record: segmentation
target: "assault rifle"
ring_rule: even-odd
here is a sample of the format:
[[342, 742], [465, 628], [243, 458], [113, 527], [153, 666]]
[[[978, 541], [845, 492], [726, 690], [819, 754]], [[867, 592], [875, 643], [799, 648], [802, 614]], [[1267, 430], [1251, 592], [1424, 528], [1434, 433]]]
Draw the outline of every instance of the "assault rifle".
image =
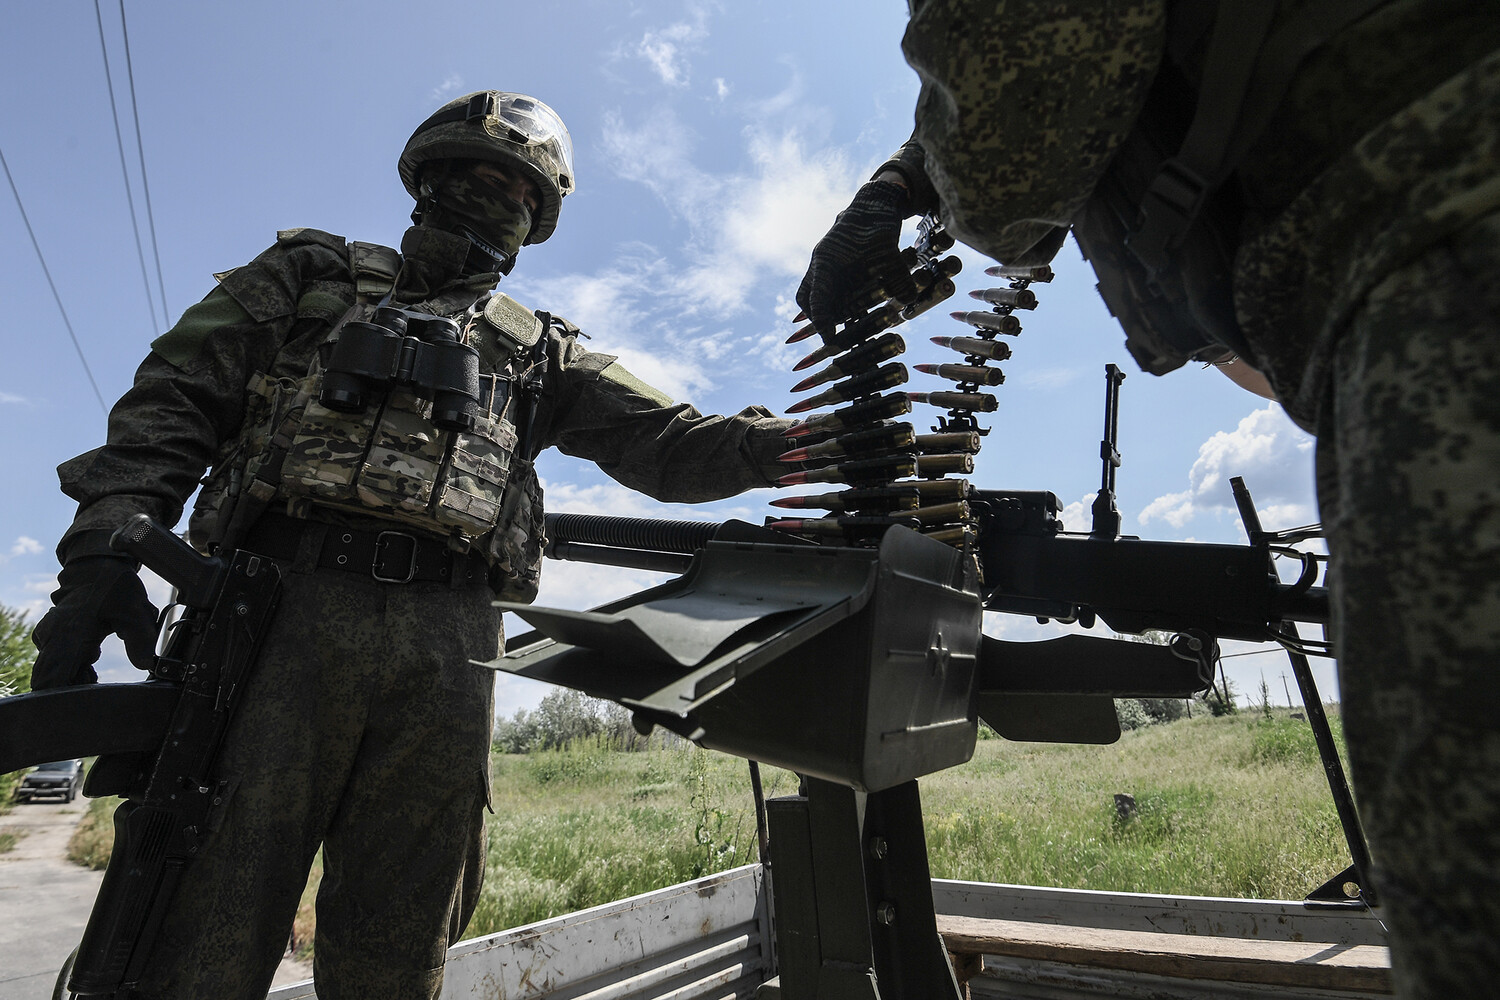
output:
[[121, 795], [127, 800], [115, 812], [113, 852], [80, 945], [59, 977], [57, 996], [125, 997], [138, 981], [178, 881], [192, 861], [225, 798], [225, 785], [216, 768], [219, 748], [245, 688], [259, 643], [271, 620], [280, 586], [280, 569], [269, 559], [240, 551], [226, 559], [204, 557], [146, 515], [138, 515], [112, 535], [110, 547], [130, 555], [175, 586], [182, 616], [168, 625], [165, 651], [156, 659], [147, 681], [53, 689], [0, 700], [0, 773], [51, 760], [100, 755], [84, 783], [85, 796]]

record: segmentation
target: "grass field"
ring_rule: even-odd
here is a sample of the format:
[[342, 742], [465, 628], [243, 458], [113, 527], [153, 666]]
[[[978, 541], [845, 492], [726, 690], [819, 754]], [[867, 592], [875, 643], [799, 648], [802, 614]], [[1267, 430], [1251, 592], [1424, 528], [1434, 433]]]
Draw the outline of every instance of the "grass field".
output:
[[[1347, 852], [1309, 727], [1283, 713], [1267, 718], [1257, 713], [1219, 718], [1195, 718], [1133, 731], [1108, 747], [1055, 746], [983, 740], [971, 762], [920, 781], [932, 873], [937, 877], [1109, 890], [1298, 899], [1349, 864]], [[494, 758], [495, 816], [490, 819], [487, 882], [469, 935], [488, 933], [742, 864], [756, 857], [755, 819], [745, 762], [685, 746], [625, 755], [587, 744], [559, 751]], [[766, 768], [766, 796], [795, 793], [794, 776]], [[1134, 795], [1137, 813], [1124, 823], [1117, 818], [1115, 793]]]
[[[1056, 746], [982, 739], [972, 762], [920, 781], [932, 872], [937, 877], [1094, 889], [1263, 898], [1299, 898], [1348, 865], [1348, 855], [1310, 731], [1304, 721], [1256, 712], [1218, 718], [1199, 717], [1127, 732], [1117, 744], [1104, 747]], [[756, 860], [755, 815], [745, 761], [681, 744], [625, 754], [588, 739], [561, 750], [494, 757], [486, 884], [466, 936], [485, 934], [621, 898]], [[108, 858], [109, 810], [96, 802], [74, 838], [74, 859], [98, 865]], [[300, 951], [311, 945], [316, 870], [294, 930]], [[796, 778], [769, 767], [762, 772], [767, 797], [796, 793]], [[1117, 792], [1134, 796], [1136, 814], [1122, 822], [1114, 805]]]

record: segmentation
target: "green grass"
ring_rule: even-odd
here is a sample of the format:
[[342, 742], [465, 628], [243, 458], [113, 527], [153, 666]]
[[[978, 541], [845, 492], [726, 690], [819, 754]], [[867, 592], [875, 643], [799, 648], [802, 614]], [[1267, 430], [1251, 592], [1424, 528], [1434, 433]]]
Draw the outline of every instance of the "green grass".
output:
[[[971, 764], [923, 779], [924, 814], [934, 877], [1108, 890], [1260, 898], [1299, 898], [1348, 864], [1347, 851], [1325, 779], [1306, 723], [1279, 716], [1268, 720], [1244, 714], [1219, 718], [1198, 718], [1129, 732], [1109, 747], [1050, 746], [983, 741]], [[1113, 804], [1116, 792], [1135, 796], [1137, 813], [1122, 823]]]
[[[1246, 712], [1231, 717], [1186, 719], [1127, 732], [1117, 744], [1101, 747], [980, 741], [972, 762], [920, 780], [931, 867], [934, 877], [1106, 890], [1259, 898], [1299, 898], [1348, 865], [1348, 855], [1307, 722]], [[487, 878], [466, 937], [481, 935], [604, 903], [757, 860], [754, 808], [745, 761], [682, 744], [626, 754], [590, 739], [561, 750], [492, 757], [494, 815], [488, 817]], [[113, 800], [93, 803], [70, 846], [70, 857], [100, 867], [106, 862]], [[315, 868], [293, 930], [300, 955], [310, 951], [314, 921], [311, 904], [319, 878]], [[767, 797], [796, 793], [796, 778], [786, 771], [762, 769]], [[1114, 805], [1115, 793], [1129, 793], [1136, 800], [1136, 814], [1122, 823]]]
[[[686, 745], [637, 753], [615, 753], [593, 740], [578, 746], [527, 755], [497, 755], [493, 760], [495, 815], [489, 818], [486, 882], [466, 936], [476, 936], [615, 900], [757, 860], [754, 811], [746, 762]], [[797, 779], [788, 773], [765, 768], [767, 795], [795, 792]]]
[[14, 849], [17, 843], [25, 833], [11, 830], [0, 830], [0, 854], [7, 853]]
[[114, 796], [90, 800], [88, 809], [75, 827], [66, 848], [66, 857], [71, 861], [93, 870], [102, 870], [108, 865], [113, 845], [113, 813], [122, 800]]

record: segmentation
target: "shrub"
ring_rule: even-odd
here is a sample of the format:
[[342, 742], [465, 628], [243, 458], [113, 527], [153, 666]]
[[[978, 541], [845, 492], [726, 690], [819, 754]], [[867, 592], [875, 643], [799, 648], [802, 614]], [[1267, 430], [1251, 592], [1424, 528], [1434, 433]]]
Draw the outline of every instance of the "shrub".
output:
[[577, 739], [557, 748], [536, 751], [530, 755], [526, 762], [526, 768], [532, 780], [539, 784], [564, 781], [583, 783], [600, 778], [604, 773], [610, 749], [605, 740], [595, 735], [590, 737]]
[[1187, 704], [1184, 699], [1176, 698], [1141, 698], [1137, 700], [1144, 711], [1150, 718], [1152, 722], [1157, 724], [1173, 722], [1186, 716], [1187, 710]]
[[1138, 729], [1151, 725], [1154, 721], [1144, 708], [1140, 700], [1136, 699], [1115, 699], [1115, 706], [1120, 728], [1126, 731]]
[[86, 813], [75, 828], [66, 848], [66, 857], [70, 860], [93, 870], [102, 870], [108, 865], [112, 852], [114, 834], [113, 815], [115, 809], [122, 800], [114, 797], [106, 797], [92, 800]]
[[[30, 691], [30, 677], [36, 651], [29, 638], [31, 627], [21, 611], [0, 604], [0, 698]], [[12, 808], [14, 790], [23, 772], [12, 772], [0, 775], [0, 814]]]

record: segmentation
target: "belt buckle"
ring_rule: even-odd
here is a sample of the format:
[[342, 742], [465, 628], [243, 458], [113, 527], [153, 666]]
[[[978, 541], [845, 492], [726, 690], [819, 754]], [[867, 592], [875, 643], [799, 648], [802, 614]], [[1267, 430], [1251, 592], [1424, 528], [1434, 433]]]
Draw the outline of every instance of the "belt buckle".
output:
[[[419, 546], [419, 539], [415, 536], [402, 531], [381, 531], [376, 537], [374, 555], [371, 566], [371, 577], [378, 582], [401, 584], [409, 583], [415, 578], [417, 567], [417, 557]], [[404, 540], [409, 546], [405, 576], [385, 575], [383, 571], [386, 563], [386, 547], [394, 540]]]

